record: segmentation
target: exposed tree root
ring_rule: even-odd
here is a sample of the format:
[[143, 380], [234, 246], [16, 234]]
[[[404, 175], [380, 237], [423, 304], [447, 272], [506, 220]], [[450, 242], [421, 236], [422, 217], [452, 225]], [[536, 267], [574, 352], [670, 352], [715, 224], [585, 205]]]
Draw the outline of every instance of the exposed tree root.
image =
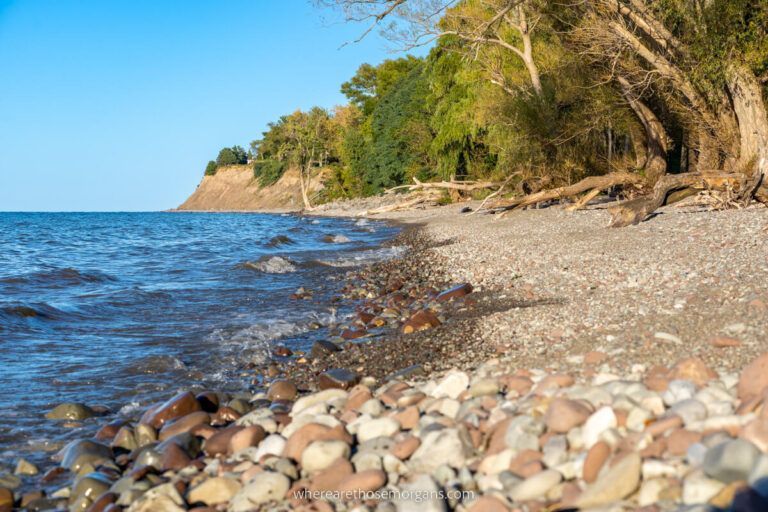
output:
[[608, 209], [612, 216], [610, 227], [622, 227], [639, 223], [647, 219], [660, 207], [680, 200], [692, 193], [705, 190], [728, 191], [734, 194], [740, 200], [748, 200], [753, 196], [756, 186], [753, 176], [715, 171], [706, 171], [676, 175], [666, 175], [657, 182], [650, 196], [643, 197], [623, 202]]
[[572, 197], [587, 192], [597, 190], [596, 196], [601, 191], [614, 186], [623, 186], [630, 185], [641, 186], [644, 182], [642, 177], [636, 174], [625, 172], [616, 172], [601, 176], [591, 176], [571, 185], [552, 189], [544, 190], [518, 198], [498, 201], [491, 207], [506, 210], [519, 208], [551, 200], [557, 200]]

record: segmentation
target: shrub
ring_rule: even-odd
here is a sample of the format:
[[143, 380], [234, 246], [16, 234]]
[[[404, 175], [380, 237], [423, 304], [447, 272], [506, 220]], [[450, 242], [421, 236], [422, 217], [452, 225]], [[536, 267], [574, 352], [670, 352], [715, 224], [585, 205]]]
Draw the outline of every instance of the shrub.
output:
[[273, 184], [279, 180], [285, 169], [284, 163], [273, 159], [266, 159], [254, 162], [253, 167], [254, 176], [259, 182], [261, 186], [268, 186]]
[[216, 172], [218, 167], [215, 161], [211, 160], [206, 166], [204, 174], [210, 176], [215, 175]]

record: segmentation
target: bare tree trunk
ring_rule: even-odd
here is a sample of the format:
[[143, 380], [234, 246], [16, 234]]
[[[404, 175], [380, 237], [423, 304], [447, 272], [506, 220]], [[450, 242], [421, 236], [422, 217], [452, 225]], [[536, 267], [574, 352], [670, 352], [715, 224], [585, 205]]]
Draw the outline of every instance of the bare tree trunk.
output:
[[523, 46], [522, 58], [530, 77], [532, 86], [537, 95], [540, 96], [543, 94], [543, 89], [538, 68], [534, 60], [532, 52], [532, 46], [530, 30], [523, 6], [517, 6], [519, 23], [517, 28], [521, 35]]
[[768, 116], [763, 99], [760, 85], [754, 74], [746, 66], [732, 65], [728, 71], [729, 77], [728, 86], [738, 122], [740, 144], [736, 170], [749, 174], [760, 173], [764, 181], [768, 172]]
[[311, 170], [311, 161], [305, 168], [299, 168], [300, 178], [300, 185], [302, 197], [303, 202], [305, 210], [313, 210], [310, 200], [308, 196], [308, 185], [305, 181], [305, 173], [306, 175], [306, 179], [309, 180], [309, 174]]
[[649, 185], [653, 186], [660, 177], [666, 174], [667, 164], [668, 138], [665, 130], [661, 122], [649, 107], [643, 103], [631, 89], [629, 82], [624, 77], [616, 77], [621, 86], [625, 98], [645, 129], [646, 135], [646, 159], [642, 166], [645, 172]]

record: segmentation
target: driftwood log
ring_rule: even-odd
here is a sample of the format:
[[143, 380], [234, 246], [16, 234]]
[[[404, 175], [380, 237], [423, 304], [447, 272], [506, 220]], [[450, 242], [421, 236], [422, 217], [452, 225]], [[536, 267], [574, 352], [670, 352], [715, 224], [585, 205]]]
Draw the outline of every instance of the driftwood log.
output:
[[413, 192], [423, 190], [451, 190], [468, 192], [485, 189], [499, 187], [502, 183], [498, 182], [476, 181], [452, 181], [430, 182], [422, 182], [415, 177], [413, 177], [414, 184], [404, 185], [391, 188], [385, 191], [385, 194], [400, 190], [406, 190]]
[[498, 201], [492, 205], [492, 208], [506, 210], [521, 208], [543, 202], [568, 198], [587, 192], [596, 195], [601, 191], [616, 186], [626, 186], [630, 185], [641, 186], [644, 182], [641, 176], [627, 172], [616, 172], [601, 176], [591, 176], [571, 185], [545, 190], [517, 198]]
[[725, 192], [732, 194], [734, 200], [745, 203], [755, 196], [761, 184], [762, 175], [750, 175], [739, 173], [729, 173], [717, 171], [698, 172], [664, 176], [658, 180], [650, 195], [623, 202], [610, 208], [612, 227], [623, 227], [639, 223], [649, 218], [660, 207], [680, 200], [694, 193], [706, 190]]

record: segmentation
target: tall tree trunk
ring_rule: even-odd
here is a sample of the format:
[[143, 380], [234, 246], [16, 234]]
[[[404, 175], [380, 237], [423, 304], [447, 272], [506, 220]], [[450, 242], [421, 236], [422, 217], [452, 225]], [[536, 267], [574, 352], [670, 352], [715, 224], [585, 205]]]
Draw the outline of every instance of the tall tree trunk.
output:
[[736, 170], [750, 174], [757, 172], [761, 173], [764, 179], [768, 173], [768, 117], [759, 82], [750, 69], [742, 65], [732, 65], [728, 71], [728, 87], [738, 123], [740, 143], [739, 148], [739, 156], [736, 166]]
[[309, 174], [311, 170], [311, 162], [304, 168], [300, 168], [300, 184], [301, 192], [305, 210], [310, 210], [313, 208], [309, 199], [308, 194], [308, 185], [305, 181], [305, 173], [306, 175], [306, 180], [309, 180], [310, 178]]
[[646, 135], [646, 159], [642, 166], [645, 171], [646, 178], [649, 185], [653, 186], [660, 177], [666, 174], [667, 166], [668, 137], [662, 123], [648, 106], [638, 98], [625, 78], [617, 76], [617, 80], [621, 86], [625, 98], [645, 129]]

